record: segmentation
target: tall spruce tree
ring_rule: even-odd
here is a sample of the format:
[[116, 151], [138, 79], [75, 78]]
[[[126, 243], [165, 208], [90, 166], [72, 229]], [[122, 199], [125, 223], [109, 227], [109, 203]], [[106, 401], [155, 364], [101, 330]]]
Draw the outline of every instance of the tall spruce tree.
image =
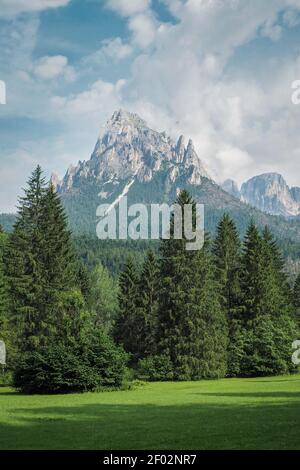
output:
[[29, 180], [28, 187], [25, 191], [25, 196], [21, 198], [17, 221], [9, 240], [5, 258], [10, 302], [11, 317], [19, 339], [19, 347], [23, 350], [31, 350], [41, 344], [45, 344], [55, 335], [59, 336], [62, 332], [57, 316], [64, 317], [63, 308], [63, 303], [66, 298], [66, 293], [76, 288], [76, 263], [65, 215], [59, 199], [52, 186], [47, 187], [40, 167], [38, 166]]
[[6, 282], [4, 274], [2, 255], [1, 251], [0, 250], [0, 339], [5, 341], [7, 339], [8, 331], [8, 314], [7, 310], [8, 306], [7, 297], [7, 289]]
[[141, 320], [141, 335], [140, 339], [141, 351], [141, 357], [145, 357], [149, 355], [153, 355], [156, 351], [157, 347], [157, 332], [158, 310], [159, 287], [160, 282], [159, 277], [159, 263], [157, 257], [151, 249], [147, 254], [142, 270], [138, 288], [138, 304], [139, 316]]
[[291, 347], [294, 335], [296, 331], [296, 326], [292, 319], [290, 297], [287, 291], [287, 283], [283, 273], [278, 250], [273, 238], [265, 231], [262, 237], [259, 233], [257, 227], [252, 223], [248, 230], [244, 245], [244, 252], [242, 260], [242, 297], [244, 313], [244, 327], [246, 331], [246, 338], [243, 358], [241, 362], [241, 374], [246, 375], [269, 375], [279, 373], [285, 373], [293, 370], [291, 358]]
[[60, 338], [68, 337], [79, 338], [82, 326], [86, 317], [84, 293], [84, 287], [79, 276], [79, 264], [75, 254], [70, 232], [67, 225], [67, 217], [64, 211], [61, 201], [52, 184], [47, 187], [45, 196], [43, 200], [43, 214], [41, 224], [41, 230], [43, 234], [42, 264], [43, 268], [45, 285], [44, 289], [45, 317], [46, 336], [56, 336]]
[[[242, 261], [241, 277], [241, 281], [243, 300], [243, 318], [244, 322], [249, 321], [256, 317], [259, 312], [260, 304], [263, 301], [262, 288], [263, 290], [262, 275], [264, 269], [263, 248], [263, 242], [258, 230], [254, 223], [252, 221], [248, 228], [244, 242]], [[264, 311], [266, 309], [262, 307]]]
[[86, 265], [80, 259], [77, 264], [77, 282], [79, 286], [83, 296], [86, 302], [89, 303], [92, 287], [92, 282], [90, 273]]
[[220, 285], [222, 298], [222, 303], [225, 309], [228, 319], [235, 316], [238, 306], [240, 294], [240, 282], [239, 278], [240, 264], [240, 254], [241, 244], [236, 226], [234, 222], [227, 213], [225, 214], [220, 221], [217, 228], [217, 234], [213, 246], [214, 261], [216, 268], [216, 279]]
[[[220, 305], [217, 284], [214, 278], [213, 265], [207, 242], [202, 250], [190, 251], [186, 249], [187, 240], [184, 235], [184, 229], [180, 240], [174, 238], [173, 219], [171, 220], [171, 239], [162, 241], [161, 252], [161, 289], [160, 294], [159, 317], [160, 349], [161, 353], [169, 357], [173, 365], [174, 378], [178, 380], [194, 380], [204, 378], [212, 378], [224, 376], [226, 368], [227, 325], [225, 315]], [[182, 210], [186, 204], [191, 204], [193, 208], [193, 217], [194, 229], [196, 217], [195, 203], [187, 191], [182, 191], [176, 201], [180, 206]]]
[[71, 234], [67, 226], [67, 217], [58, 195], [55, 191], [53, 185], [50, 184], [43, 199], [42, 218], [40, 225], [40, 229], [43, 234], [43, 255], [42, 260], [47, 276], [47, 283], [53, 290], [66, 290], [79, 285], [78, 276], [78, 262], [76, 258], [71, 238]]
[[94, 319], [95, 324], [109, 332], [111, 331], [118, 314], [118, 285], [116, 280], [111, 275], [107, 268], [100, 264], [98, 264], [93, 271], [91, 275], [91, 285], [88, 305]]
[[25, 194], [19, 201], [20, 204], [16, 223], [13, 232], [10, 237], [5, 255], [5, 261], [6, 273], [8, 280], [8, 284], [10, 303], [11, 319], [19, 341], [19, 346], [33, 347], [38, 343], [40, 310], [42, 300], [43, 284], [42, 268], [40, 259], [41, 255], [42, 234], [40, 228], [43, 206], [43, 199], [46, 193], [46, 187], [40, 166], [38, 166], [29, 179]]
[[293, 291], [293, 301], [295, 316], [297, 323], [300, 329], [300, 274], [299, 274], [295, 282], [294, 288]]
[[131, 354], [131, 363], [134, 364], [141, 358], [141, 352], [142, 346], [140, 343], [141, 333], [143, 324], [142, 323], [138, 308], [138, 292], [139, 276], [135, 264], [130, 256], [127, 261], [119, 279], [119, 313], [114, 327], [113, 334], [115, 341], [123, 346], [126, 352]]
[[292, 298], [292, 294], [290, 284], [287, 277], [285, 270], [285, 262], [283, 256], [273, 235], [268, 226], [266, 226], [263, 231], [263, 238], [266, 254], [266, 261], [272, 265], [275, 273], [278, 277], [278, 281], [281, 285], [283, 294], [288, 297], [288, 302], [291, 302]]
[[240, 304], [241, 291], [240, 280], [241, 250], [241, 244], [236, 226], [234, 222], [228, 214], [224, 214], [217, 227], [217, 232], [212, 251], [214, 256], [215, 270], [216, 280], [220, 286], [221, 298], [221, 303], [227, 318], [229, 332], [228, 355], [228, 363], [227, 376], [235, 376], [239, 374], [239, 367], [240, 359], [243, 355], [244, 340], [244, 332], [241, 319]]
[[246, 315], [247, 319], [254, 318], [261, 314], [269, 314], [274, 317], [287, 313], [291, 313], [290, 294], [287, 288], [287, 280], [283, 270], [283, 266], [278, 248], [270, 233], [266, 238], [266, 230], [261, 237], [256, 226], [251, 224], [248, 231], [244, 245], [243, 268], [243, 285], [244, 303], [246, 307]]

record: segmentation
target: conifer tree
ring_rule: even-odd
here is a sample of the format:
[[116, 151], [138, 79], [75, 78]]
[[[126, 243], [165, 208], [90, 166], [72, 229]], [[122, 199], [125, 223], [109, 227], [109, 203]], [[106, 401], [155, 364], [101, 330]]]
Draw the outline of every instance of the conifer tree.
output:
[[278, 272], [283, 271], [284, 267], [284, 261], [282, 255], [274, 238], [273, 235], [268, 226], [265, 226], [264, 230], [263, 231], [263, 239], [266, 245], [269, 249], [270, 250], [269, 259], [274, 265]]
[[88, 305], [93, 317], [95, 324], [99, 326], [106, 331], [110, 332], [118, 313], [118, 293], [119, 291], [117, 282], [110, 274], [107, 268], [105, 268], [102, 264], [98, 264], [93, 271], [91, 275], [91, 285]]
[[228, 214], [225, 214], [220, 221], [217, 228], [217, 235], [213, 245], [214, 260], [216, 268], [216, 280], [219, 282], [221, 290], [222, 300], [228, 319], [232, 317], [237, 309], [240, 295], [239, 269], [240, 267], [240, 252], [241, 244], [235, 224]]
[[5, 244], [4, 240], [4, 236], [3, 232], [0, 231], [0, 337], [3, 336], [4, 326], [7, 308], [7, 289], [5, 277], [4, 272], [3, 260], [4, 244]]
[[7, 309], [8, 305], [7, 298], [7, 290], [5, 278], [4, 273], [2, 257], [2, 253], [0, 251], [0, 339], [2, 340], [6, 340], [8, 331], [8, 322]]
[[119, 314], [114, 327], [113, 335], [115, 340], [124, 347], [125, 351], [131, 354], [131, 363], [136, 363], [141, 356], [141, 346], [140, 342], [142, 326], [141, 316], [139, 315], [137, 303], [138, 303], [138, 292], [139, 276], [135, 265], [130, 257], [126, 263], [124, 269], [121, 274], [119, 280]]
[[244, 243], [242, 262], [241, 278], [241, 282], [243, 297], [243, 320], [246, 322], [254, 318], [258, 313], [259, 304], [262, 297], [262, 272], [264, 268], [263, 251], [263, 244], [262, 239], [257, 228], [252, 221], [247, 231]]
[[142, 270], [138, 288], [138, 304], [139, 316], [142, 322], [140, 343], [141, 347], [141, 357], [154, 354], [156, 352], [157, 344], [157, 323], [158, 309], [159, 287], [160, 280], [159, 279], [159, 264], [156, 256], [151, 249], [147, 254]]
[[38, 165], [28, 181], [28, 186], [25, 190], [25, 195], [19, 199], [20, 203], [18, 215], [14, 230], [10, 237], [5, 255], [5, 262], [9, 293], [11, 317], [17, 336], [23, 345], [34, 347], [38, 343], [40, 308], [42, 299], [43, 283], [41, 260], [41, 253], [42, 235], [40, 229], [42, 215], [43, 199], [46, 193], [46, 187], [41, 169]]
[[280, 254], [276, 244], [271, 235], [265, 236], [266, 232], [261, 237], [256, 226], [252, 223], [248, 230], [244, 246], [244, 254], [242, 262], [243, 268], [243, 288], [245, 311], [247, 319], [252, 319], [261, 314], [269, 314], [274, 317], [287, 313], [291, 313], [290, 296], [287, 290], [287, 282], [286, 277], [282, 269], [282, 264]]
[[299, 274], [296, 279], [294, 286], [293, 295], [293, 302], [295, 306], [295, 307], [300, 309], [300, 274]]
[[300, 329], [300, 274], [299, 274], [295, 282], [293, 292], [293, 303], [295, 315], [295, 318], [298, 326]]
[[92, 286], [92, 282], [90, 272], [89, 272], [87, 267], [86, 266], [82, 261], [78, 261], [77, 272], [77, 282], [80, 288], [82, 294], [86, 302], [89, 303], [91, 294]]
[[28, 182], [28, 187], [25, 191], [25, 196], [20, 199], [20, 206], [17, 221], [9, 241], [6, 256], [6, 264], [12, 321], [18, 334], [20, 348], [24, 350], [31, 350], [40, 344], [44, 344], [55, 335], [60, 335], [59, 322], [57, 318], [58, 312], [62, 312], [62, 304], [66, 292], [76, 289], [76, 262], [64, 212], [59, 199], [52, 186], [47, 187], [40, 167], [37, 167]]
[[296, 329], [296, 325], [293, 321], [290, 300], [287, 290], [287, 283], [281, 268], [280, 255], [276, 245], [269, 233], [264, 232], [262, 237], [252, 222], [248, 230], [244, 245], [244, 252], [242, 260], [242, 297], [244, 313], [244, 327], [246, 331], [244, 355], [241, 365], [241, 374], [246, 375], [269, 375], [273, 373], [285, 373], [293, 369], [291, 358], [291, 346]]
[[65, 213], [59, 197], [51, 183], [43, 199], [43, 203], [42, 218], [40, 228], [43, 234], [43, 256], [42, 260], [47, 276], [47, 283], [51, 288], [61, 290], [66, 290], [75, 286], [78, 282], [78, 262], [76, 258], [71, 238], [71, 234], [67, 226], [67, 217]]
[[228, 363], [227, 368], [227, 376], [235, 376], [239, 374], [239, 369], [240, 359], [243, 355], [244, 347], [244, 331], [241, 319], [240, 302], [241, 293], [240, 278], [241, 252], [241, 244], [235, 224], [228, 214], [224, 214], [217, 227], [217, 234], [213, 246], [213, 251], [215, 267], [216, 279], [220, 287], [221, 297], [221, 303], [227, 318], [229, 333], [229, 338], [227, 356]]
[[[173, 219], [171, 229], [171, 239], [162, 241], [161, 253], [162, 257], [161, 266], [161, 286], [159, 312], [160, 352], [169, 357], [173, 365], [174, 377], [179, 380], [191, 380], [224, 376], [226, 368], [227, 326], [225, 315], [220, 305], [217, 284], [214, 278], [214, 273], [212, 261], [207, 242], [202, 250], [196, 251], [185, 250], [187, 241], [184, 236], [179, 241], [173, 237]], [[183, 208], [185, 204], [193, 204], [193, 217], [195, 223], [195, 203], [186, 191], [182, 191], [176, 202]]]
[[271, 264], [278, 279], [279, 284], [281, 284], [283, 294], [288, 297], [288, 302], [290, 302], [292, 294], [290, 286], [284, 269], [285, 265], [284, 259], [276, 241], [273, 236], [273, 235], [268, 226], [265, 226], [263, 233], [263, 238], [265, 249], [266, 262]]

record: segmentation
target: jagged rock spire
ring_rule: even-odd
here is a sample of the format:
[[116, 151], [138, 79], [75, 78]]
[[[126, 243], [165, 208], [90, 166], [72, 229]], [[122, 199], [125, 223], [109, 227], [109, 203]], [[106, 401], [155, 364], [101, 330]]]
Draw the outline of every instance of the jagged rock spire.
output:
[[61, 185], [62, 191], [71, 189], [75, 181], [96, 179], [100, 184], [113, 179], [121, 181], [134, 177], [143, 182], [150, 182], [157, 172], [166, 171], [171, 178], [184, 177], [186, 172], [187, 183], [200, 185], [202, 176], [209, 177], [207, 172], [196, 152], [192, 141], [190, 140], [186, 148], [183, 135], [175, 142], [164, 133], [158, 132], [149, 128], [144, 120], [134, 113], [119, 109], [110, 118], [96, 144], [94, 151], [90, 160], [79, 164], [75, 167], [70, 167]]

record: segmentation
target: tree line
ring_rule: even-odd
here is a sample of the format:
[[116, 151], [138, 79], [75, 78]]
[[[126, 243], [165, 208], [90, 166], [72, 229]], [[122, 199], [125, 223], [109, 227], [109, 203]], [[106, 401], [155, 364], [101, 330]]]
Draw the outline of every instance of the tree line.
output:
[[[53, 187], [45, 182], [41, 168], [37, 167], [30, 178], [24, 196], [20, 199], [17, 219], [12, 234], [0, 233], [0, 337], [7, 344], [9, 367], [13, 372], [13, 384], [25, 392], [41, 393], [95, 390], [105, 387], [120, 388], [128, 375], [128, 365], [136, 376], [152, 380], [193, 380], [224, 377], [245, 377], [295, 372], [295, 367], [291, 362], [293, 340], [298, 339], [300, 303], [300, 275], [293, 290], [287, 280], [278, 246], [267, 227], [262, 234], [253, 223], [249, 226], [245, 239], [241, 241], [233, 221], [226, 213], [219, 223], [215, 239], [211, 241], [207, 235], [201, 251], [186, 251], [186, 238], [161, 240], [159, 252], [148, 251], [141, 268], [129, 257], [120, 276], [118, 286], [105, 267], [97, 264], [92, 271], [79, 261], [61, 202]], [[186, 191], [182, 191], [176, 202], [182, 206], [195, 203]]]
[[[119, 315], [113, 332], [115, 340], [122, 345], [131, 356], [132, 363], [146, 377], [156, 380], [170, 379], [175, 380], [192, 380], [225, 377], [247, 377], [289, 373], [296, 370], [292, 362], [292, 342], [299, 337], [300, 303], [300, 275], [293, 290], [289, 285], [284, 269], [284, 263], [276, 242], [268, 228], [261, 233], [253, 222], [249, 225], [245, 238], [242, 242], [234, 222], [226, 213], [219, 222], [215, 239], [211, 241], [207, 236], [202, 250], [194, 252], [185, 250], [186, 240], [162, 240], [159, 257], [150, 251], [140, 274], [132, 259], [128, 260], [120, 278]], [[189, 194], [183, 190], [177, 201], [181, 206], [194, 203]]]

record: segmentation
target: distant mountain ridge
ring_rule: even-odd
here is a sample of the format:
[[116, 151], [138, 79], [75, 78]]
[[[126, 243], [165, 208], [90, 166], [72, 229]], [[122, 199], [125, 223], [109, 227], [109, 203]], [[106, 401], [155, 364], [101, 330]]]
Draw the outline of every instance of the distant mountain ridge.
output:
[[245, 182], [239, 191], [237, 184], [232, 180], [227, 180], [222, 184], [222, 188], [242, 201], [262, 211], [272, 215], [281, 215], [285, 217], [295, 217], [300, 215], [300, 187], [289, 187], [283, 176], [277, 173], [266, 173], [254, 177]]

